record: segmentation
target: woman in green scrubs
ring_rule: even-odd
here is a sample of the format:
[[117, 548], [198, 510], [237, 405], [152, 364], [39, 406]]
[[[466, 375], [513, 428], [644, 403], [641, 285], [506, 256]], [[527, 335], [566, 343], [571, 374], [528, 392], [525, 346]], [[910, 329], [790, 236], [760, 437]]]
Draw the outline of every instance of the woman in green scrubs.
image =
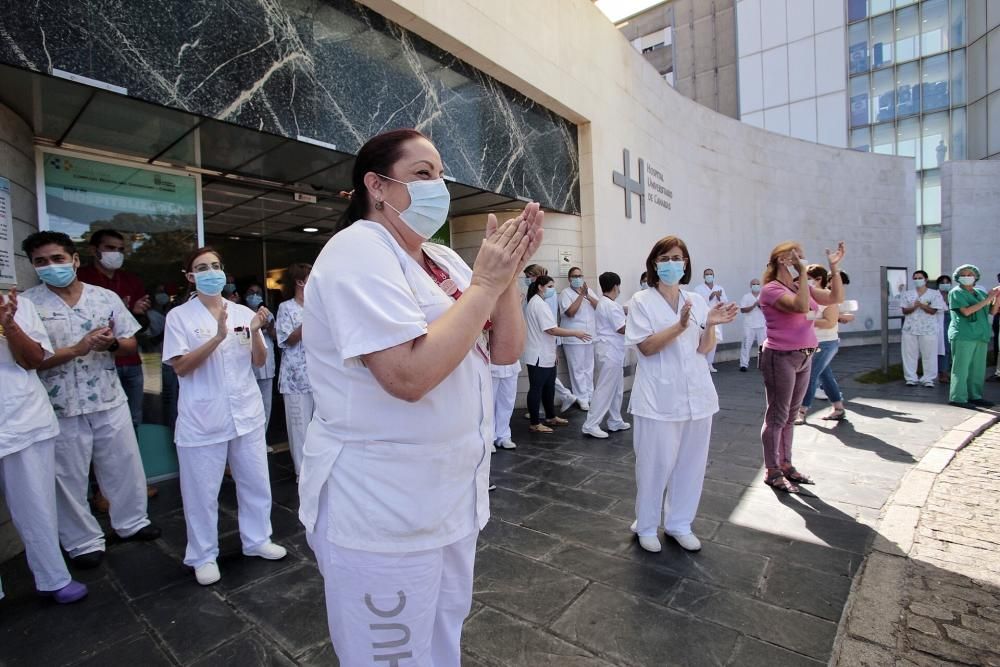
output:
[[979, 269], [971, 264], [964, 264], [956, 269], [953, 275], [956, 286], [948, 293], [948, 304], [952, 315], [948, 335], [952, 351], [952, 370], [949, 400], [950, 404], [968, 408], [991, 407], [994, 403], [983, 399], [982, 394], [986, 369], [987, 347], [992, 333], [990, 315], [996, 314], [1000, 305], [1000, 286], [987, 291], [975, 285], [981, 276]]

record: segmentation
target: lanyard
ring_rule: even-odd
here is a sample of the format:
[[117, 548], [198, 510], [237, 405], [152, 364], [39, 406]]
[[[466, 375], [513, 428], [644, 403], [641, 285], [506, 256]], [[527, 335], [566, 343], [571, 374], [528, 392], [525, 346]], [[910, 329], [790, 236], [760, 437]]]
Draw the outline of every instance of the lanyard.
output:
[[[423, 268], [439, 287], [443, 291], [454, 300], [457, 301], [463, 294], [454, 281], [450, 277], [448, 273], [429, 257], [426, 253], [423, 253]], [[492, 327], [492, 322], [488, 319], [483, 326], [481, 335], [476, 344], [476, 350], [487, 363], [491, 362], [487, 350], [487, 342], [486, 334]]]

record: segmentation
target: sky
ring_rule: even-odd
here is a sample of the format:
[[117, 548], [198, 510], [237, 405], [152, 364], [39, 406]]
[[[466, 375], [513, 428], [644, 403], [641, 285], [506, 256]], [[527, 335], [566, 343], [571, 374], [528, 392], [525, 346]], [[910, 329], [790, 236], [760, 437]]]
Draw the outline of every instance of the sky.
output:
[[663, 0], [596, 0], [595, 4], [613, 23], [617, 23], [623, 19], [636, 14], [654, 5], [659, 4]]

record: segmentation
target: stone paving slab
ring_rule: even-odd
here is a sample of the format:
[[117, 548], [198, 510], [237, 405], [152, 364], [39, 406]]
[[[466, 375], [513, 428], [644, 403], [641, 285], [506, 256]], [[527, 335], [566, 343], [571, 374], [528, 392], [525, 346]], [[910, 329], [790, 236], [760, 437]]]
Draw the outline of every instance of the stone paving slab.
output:
[[[946, 541], [937, 527], [915, 537], [913, 549], [968, 558], [983, 542], [967, 508], [929, 507], [932, 499], [963, 491], [959, 483], [933, 493], [917, 463], [948, 432], [979, 433], [990, 417], [947, 405], [946, 389], [861, 385], [849, 377], [878, 366], [877, 348], [847, 348], [833, 361], [847, 398], [848, 421], [830, 424], [817, 418], [828, 406], [818, 401], [808, 424], [796, 429], [796, 464], [819, 481], [802, 497], [779, 495], [762, 484], [759, 433], [764, 404], [759, 373], [738, 373], [735, 363], [721, 364], [715, 379], [723, 409], [715, 419], [704, 498], [695, 526], [705, 548], [691, 555], [667, 539], [660, 555], [641, 551], [629, 530], [634, 504], [633, 456], [630, 431], [599, 441], [580, 434], [584, 412], [568, 411], [571, 424], [550, 435], [530, 434], [520, 411], [512, 419], [516, 448], [493, 456], [492, 520], [480, 537], [473, 608], [464, 633], [465, 666], [614, 665], [778, 665], [813, 666], [827, 662], [847, 592], [873, 542], [886, 499], [892, 497], [908, 508], [922, 507], [954, 525]], [[337, 665], [327, 634], [321, 581], [295, 514], [299, 502], [288, 454], [269, 456], [274, 504], [272, 518], [276, 538], [289, 548], [289, 558], [277, 563], [241, 557], [233, 485], [225, 482], [220, 502], [221, 582], [202, 589], [182, 563], [185, 536], [178, 483], [163, 482], [149, 512], [164, 529], [163, 539], [151, 544], [110, 544], [108, 561], [98, 569], [74, 574], [92, 587], [88, 601], [61, 608], [36, 598], [23, 556], [0, 564], [7, 599], [0, 601], [0, 665]], [[968, 601], [943, 584], [929, 592], [954, 607], [952, 619], [932, 619], [942, 633], [938, 641], [997, 620], [980, 598]], [[1000, 398], [1000, 385], [987, 383], [988, 398]], [[861, 648], [872, 654], [878, 646], [867, 642]]]

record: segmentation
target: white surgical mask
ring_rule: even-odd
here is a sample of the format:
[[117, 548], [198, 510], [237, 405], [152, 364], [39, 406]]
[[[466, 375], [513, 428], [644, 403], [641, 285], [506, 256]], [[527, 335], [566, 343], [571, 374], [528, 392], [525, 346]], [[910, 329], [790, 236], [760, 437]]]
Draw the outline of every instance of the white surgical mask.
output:
[[100, 256], [99, 261], [102, 266], [107, 269], [113, 271], [122, 267], [124, 260], [124, 255], [122, 252], [112, 251], [103, 251]]
[[966, 286], [970, 286], [975, 284], [976, 280], [975, 276], [959, 276], [958, 281], [961, 285]]
[[445, 183], [444, 179], [424, 180], [419, 180], [408, 182], [399, 181], [386, 176], [381, 177], [405, 185], [410, 195], [411, 203], [405, 210], [399, 211], [387, 201], [383, 202], [397, 213], [406, 225], [423, 239], [430, 239], [446, 222], [450, 206], [450, 194]]

